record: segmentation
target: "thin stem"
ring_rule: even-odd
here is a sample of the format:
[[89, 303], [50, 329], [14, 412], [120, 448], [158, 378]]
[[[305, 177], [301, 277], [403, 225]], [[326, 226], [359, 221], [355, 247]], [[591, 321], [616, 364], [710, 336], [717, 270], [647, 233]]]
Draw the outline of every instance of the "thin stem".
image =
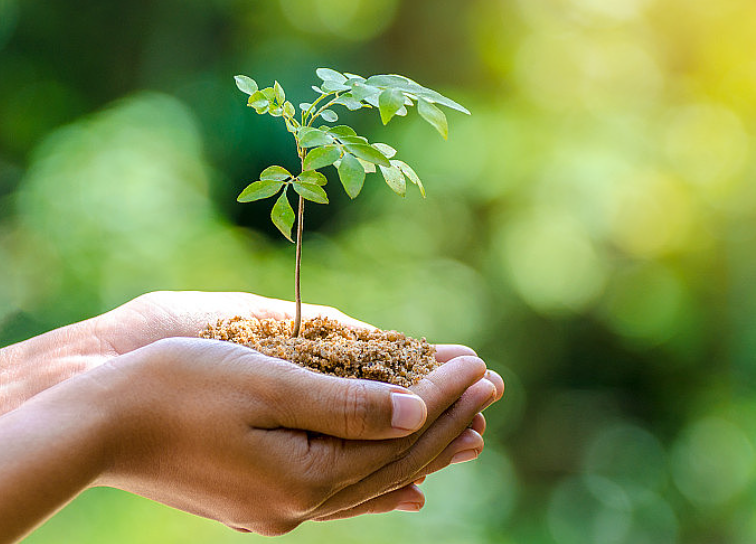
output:
[[304, 208], [304, 198], [300, 196], [298, 202], [297, 232], [296, 243], [295, 278], [295, 303], [296, 309], [293, 336], [297, 337], [301, 336], [301, 323], [302, 319], [301, 310], [301, 265], [302, 243]]

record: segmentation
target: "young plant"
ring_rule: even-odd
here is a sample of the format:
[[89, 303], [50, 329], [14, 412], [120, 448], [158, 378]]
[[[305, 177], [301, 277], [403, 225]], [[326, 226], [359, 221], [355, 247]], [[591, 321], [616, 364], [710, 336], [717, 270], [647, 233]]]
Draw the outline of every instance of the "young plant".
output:
[[[416, 172], [405, 162], [395, 159], [396, 149], [384, 143], [371, 143], [348, 125], [331, 125], [338, 122], [339, 116], [333, 108], [339, 106], [351, 111], [377, 108], [384, 125], [396, 116], [406, 116], [410, 106], [416, 106], [421, 117], [433, 126], [444, 138], [448, 139], [448, 126], [445, 114], [438, 106], [443, 106], [469, 115], [469, 111], [456, 102], [403, 76], [395, 75], [377, 75], [367, 78], [320, 67], [316, 72], [323, 84], [311, 87], [317, 94], [313, 102], [299, 104], [299, 116], [278, 81], [271, 87], [260, 89], [254, 79], [241, 75], [235, 77], [237, 87], [248, 96], [247, 105], [259, 113], [281, 118], [294, 138], [302, 170], [296, 175], [281, 166], [273, 165], [263, 170], [259, 179], [246, 187], [237, 198], [238, 202], [250, 202], [278, 195], [271, 212], [271, 221], [287, 239], [293, 242], [291, 234], [296, 218], [295, 302], [294, 337], [301, 333], [301, 263], [304, 210], [305, 199], [320, 204], [328, 204], [328, 198], [324, 188], [328, 180], [319, 170], [331, 166], [336, 168], [340, 182], [350, 198], [354, 199], [361, 191], [367, 174], [379, 171], [390, 188], [401, 197], [405, 196], [407, 180], [416, 185], [424, 199], [425, 189]], [[298, 210], [296, 216], [288, 198], [289, 187], [298, 194]], [[317, 120], [325, 123], [313, 126]]]

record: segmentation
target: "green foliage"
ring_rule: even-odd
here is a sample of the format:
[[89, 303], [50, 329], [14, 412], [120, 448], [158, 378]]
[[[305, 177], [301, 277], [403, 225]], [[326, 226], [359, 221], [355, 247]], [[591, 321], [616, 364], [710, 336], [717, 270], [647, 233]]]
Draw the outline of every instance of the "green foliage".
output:
[[367, 78], [348, 73], [341, 73], [329, 68], [318, 68], [315, 75], [322, 81], [321, 85], [312, 87], [318, 96], [311, 102], [299, 103], [299, 117], [293, 104], [287, 100], [283, 87], [276, 81], [272, 87], [260, 89], [254, 79], [241, 75], [235, 77], [237, 87], [248, 96], [247, 105], [260, 114], [283, 118], [286, 128], [294, 137], [303, 172], [296, 176], [279, 166], [269, 166], [260, 175], [260, 179], [247, 186], [238, 197], [238, 202], [250, 202], [279, 195], [271, 213], [271, 220], [286, 238], [293, 241], [291, 234], [296, 216], [286, 194], [290, 185], [301, 198], [320, 204], [328, 204], [328, 197], [324, 188], [328, 179], [317, 170], [331, 166], [337, 169], [339, 179], [348, 196], [353, 199], [361, 192], [367, 174], [380, 172], [388, 186], [400, 196], [405, 196], [408, 179], [425, 196], [424, 186], [415, 171], [405, 162], [393, 159], [398, 151], [387, 144], [370, 142], [348, 125], [331, 126], [324, 124], [314, 125], [317, 121], [337, 123], [340, 117], [333, 108], [341, 106], [350, 111], [377, 108], [384, 125], [396, 116], [406, 116], [410, 107], [417, 105], [419, 114], [437, 130], [444, 138], [448, 138], [448, 126], [446, 117], [437, 104], [469, 115], [468, 110], [454, 101], [403, 76], [395, 75], [378, 75]]

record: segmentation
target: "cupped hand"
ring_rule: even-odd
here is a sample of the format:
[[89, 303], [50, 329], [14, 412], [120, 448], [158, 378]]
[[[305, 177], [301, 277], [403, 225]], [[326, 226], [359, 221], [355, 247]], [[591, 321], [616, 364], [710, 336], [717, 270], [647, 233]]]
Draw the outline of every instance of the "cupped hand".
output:
[[[172, 339], [156, 342], [115, 359], [87, 374], [105, 389], [112, 389], [108, 409], [119, 423], [110, 440], [108, 458], [114, 460], [94, 483], [120, 488], [223, 523], [236, 529], [266, 534], [283, 534], [308, 519], [322, 520], [397, 509], [420, 509], [422, 496], [413, 482], [451, 462], [460, 452], [468, 459], [484, 447], [480, 435], [470, 425], [482, 432], [479, 411], [500, 397], [503, 386], [479, 358], [466, 354], [453, 358], [410, 390], [366, 380], [351, 380], [322, 375], [232, 344], [200, 339]], [[465, 348], [449, 348], [445, 354], [458, 353]]]

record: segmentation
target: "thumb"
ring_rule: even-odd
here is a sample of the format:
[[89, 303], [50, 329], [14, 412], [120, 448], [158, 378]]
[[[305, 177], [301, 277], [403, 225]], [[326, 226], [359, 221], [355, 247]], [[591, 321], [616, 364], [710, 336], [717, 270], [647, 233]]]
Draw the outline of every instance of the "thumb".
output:
[[338, 378], [315, 373], [297, 367], [296, 378], [287, 380], [285, 397], [279, 400], [274, 417], [280, 426], [317, 432], [344, 439], [363, 440], [377, 440], [404, 437], [422, 428], [428, 415], [426, 405], [422, 398], [407, 389], [370, 380]]

